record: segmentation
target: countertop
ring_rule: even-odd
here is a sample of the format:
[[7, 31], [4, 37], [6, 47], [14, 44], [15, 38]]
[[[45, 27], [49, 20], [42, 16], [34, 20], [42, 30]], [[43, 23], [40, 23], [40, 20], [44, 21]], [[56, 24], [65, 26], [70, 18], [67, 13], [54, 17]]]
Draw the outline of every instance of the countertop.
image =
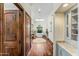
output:
[[76, 48], [72, 46], [71, 46], [65, 42], [57, 42], [58, 45], [64, 49], [70, 54], [73, 56], [77, 56], [77, 52], [76, 54], [77, 49], [78, 48]]

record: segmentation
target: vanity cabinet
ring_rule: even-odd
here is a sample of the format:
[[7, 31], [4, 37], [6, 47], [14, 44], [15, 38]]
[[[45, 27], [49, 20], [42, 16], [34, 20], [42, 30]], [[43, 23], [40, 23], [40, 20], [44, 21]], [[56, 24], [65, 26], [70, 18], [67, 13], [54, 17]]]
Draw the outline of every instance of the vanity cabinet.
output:
[[69, 54], [66, 50], [62, 48], [62, 56], [71, 56], [71, 54]]
[[56, 47], [57, 51], [56, 49], [56, 55], [58, 56], [62, 56], [62, 49], [57, 43]]
[[70, 54], [63, 48], [57, 44], [56, 47], [57, 51], [56, 49], [56, 55], [59, 56], [71, 56], [71, 54]]

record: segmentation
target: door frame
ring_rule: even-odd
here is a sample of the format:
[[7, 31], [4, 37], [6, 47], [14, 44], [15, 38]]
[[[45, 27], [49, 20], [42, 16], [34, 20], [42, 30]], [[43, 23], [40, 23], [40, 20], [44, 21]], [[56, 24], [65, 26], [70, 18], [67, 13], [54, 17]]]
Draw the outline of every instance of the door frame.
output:
[[[22, 18], [22, 38], [23, 40], [21, 40], [21, 55], [25, 55], [24, 49], [25, 47], [24, 46], [24, 9], [21, 5], [20, 3], [13, 3], [20, 11], [23, 15]], [[20, 17], [19, 16], [19, 18], [20, 18]]]
[[21, 10], [23, 14], [23, 20], [22, 25], [23, 23], [22, 27], [23, 25], [22, 29], [23, 33], [22, 32], [23, 38], [23, 43], [22, 41], [23, 50], [22, 55], [24, 55], [25, 57], [26, 53], [26, 51], [25, 53], [26, 49], [25, 44], [26, 44], [25, 39], [26, 41], [25, 36], [25, 21], [26, 19], [25, 18], [26, 14], [29, 18], [30, 22], [30, 49], [31, 47], [31, 17], [30, 16], [24, 9], [21, 5], [20, 3], [12, 3]]

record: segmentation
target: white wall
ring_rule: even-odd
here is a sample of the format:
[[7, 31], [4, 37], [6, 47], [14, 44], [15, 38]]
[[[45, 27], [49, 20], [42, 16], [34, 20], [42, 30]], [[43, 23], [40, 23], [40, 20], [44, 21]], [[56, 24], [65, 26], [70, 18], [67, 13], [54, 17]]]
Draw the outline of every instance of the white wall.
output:
[[[54, 38], [54, 24], [55, 26], [54, 21], [55, 19], [52, 18], [55, 16], [53, 16], [58, 8], [59, 8], [59, 5], [60, 7], [62, 3], [53, 3], [53, 7], [52, 11], [48, 17], [48, 26], [49, 36], [48, 36], [51, 41], [53, 42]], [[52, 22], [52, 33], [50, 28], [51, 27], [50, 22]]]
[[64, 40], [64, 13], [56, 13], [55, 16], [55, 40], [57, 41]]
[[53, 54], [56, 55], [56, 41], [63, 41], [64, 39], [64, 14], [62, 13], [56, 13], [54, 16], [54, 34], [53, 45], [54, 49], [53, 47]]
[[[51, 14], [48, 18], [48, 23], [47, 21], [48, 26], [48, 30], [49, 34], [48, 37], [53, 43], [53, 24], [54, 26], [53, 21], [53, 16]], [[52, 23], [52, 24], [51, 25], [51, 23]]]

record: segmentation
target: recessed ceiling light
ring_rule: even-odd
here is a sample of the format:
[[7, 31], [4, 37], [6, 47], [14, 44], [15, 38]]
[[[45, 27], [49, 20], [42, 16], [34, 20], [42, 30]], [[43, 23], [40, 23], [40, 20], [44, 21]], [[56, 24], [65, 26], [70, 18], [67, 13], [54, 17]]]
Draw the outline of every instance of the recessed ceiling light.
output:
[[67, 3], [62, 5], [64, 6], [62, 7], [66, 7], [70, 4]]
[[42, 9], [38, 9], [39, 13], [41, 10]]
[[44, 21], [44, 19], [35, 19], [35, 21]]

